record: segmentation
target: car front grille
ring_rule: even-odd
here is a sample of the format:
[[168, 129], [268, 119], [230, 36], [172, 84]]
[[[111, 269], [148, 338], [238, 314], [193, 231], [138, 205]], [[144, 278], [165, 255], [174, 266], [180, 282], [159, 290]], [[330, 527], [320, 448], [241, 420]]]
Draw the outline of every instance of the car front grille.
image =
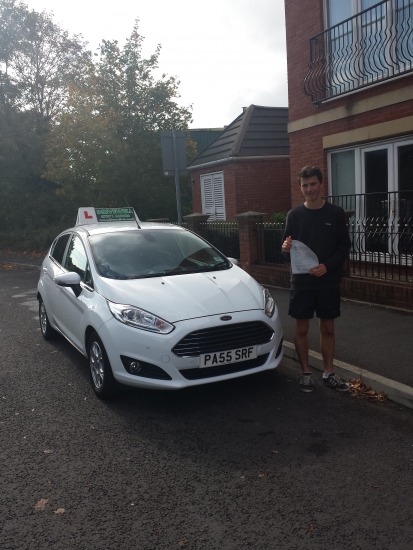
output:
[[214, 327], [192, 332], [185, 336], [172, 350], [174, 354], [180, 357], [195, 357], [207, 353], [217, 352], [241, 348], [268, 343], [274, 335], [274, 331], [265, 323], [260, 321], [252, 321], [254, 322], [237, 323], [229, 325]]
[[180, 370], [180, 374], [185, 378], [189, 380], [193, 380], [209, 378], [225, 375], [252, 369], [264, 365], [268, 358], [269, 354], [267, 353], [256, 358], [242, 362], [213, 367], [199, 368]]

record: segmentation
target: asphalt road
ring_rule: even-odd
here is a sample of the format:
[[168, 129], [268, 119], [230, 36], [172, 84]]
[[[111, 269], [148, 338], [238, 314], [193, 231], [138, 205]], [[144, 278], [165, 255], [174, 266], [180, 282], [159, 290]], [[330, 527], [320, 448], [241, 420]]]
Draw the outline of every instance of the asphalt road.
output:
[[0, 407], [0, 549], [5, 550], [170, 550], [182, 548], [194, 550], [332, 550], [351, 549], [410, 550], [413, 546], [413, 411], [388, 403], [367, 402], [323, 388], [317, 375], [315, 393], [308, 395], [297, 390], [297, 364], [286, 359], [276, 371], [178, 392], [129, 391], [113, 402], [100, 402], [94, 395], [89, 384], [86, 360], [61, 337], [53, 343], [43, 341], [38, 327], [35, 286], [39, 273], [4, 269], [0, 271]]

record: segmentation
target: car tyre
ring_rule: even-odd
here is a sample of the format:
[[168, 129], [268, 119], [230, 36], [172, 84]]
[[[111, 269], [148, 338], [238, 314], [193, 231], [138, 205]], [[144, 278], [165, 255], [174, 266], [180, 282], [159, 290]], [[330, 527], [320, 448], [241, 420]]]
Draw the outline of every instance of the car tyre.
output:
[[104, 345], [96, 332], [93, 332], [88, 341], [88, 348], [89, 370], [92, 387], [96, 395], [102, 399], [108, 399], [112, 397], [117, 393], [118, 387], [115, 379], [112, 370]]
[[45, 340], [50, 340], [54, 339], [57, 335], [57, 331], [51, 326], [49, 321], [44, 303], [40, 297], [39, 302], [39, 319], [40, 327], [42, 335]]

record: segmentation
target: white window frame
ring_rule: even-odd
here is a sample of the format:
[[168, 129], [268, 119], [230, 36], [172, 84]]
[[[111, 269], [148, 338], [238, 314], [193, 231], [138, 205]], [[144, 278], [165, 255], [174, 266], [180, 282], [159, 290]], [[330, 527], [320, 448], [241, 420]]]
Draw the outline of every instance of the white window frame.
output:
[[[390, 77], [395, 77], [399, 72], [397, 65], [392, 63], [397, 46], [396, 40], [390, 40], [391, 45], [387, 44], [385, 48], [385, 54], [388, 67], [381, 75], [370, 76], [365, 81], [365, 76], [358, 77], [353, 79], [354, 87], [350, 86], [348, 91], [357, 91], [361, 85], [380, 83], [382, 80], [386, 80]], [[387, 29], [386, 33], [390, 32], [393, 38], [396, 39], [397, 30], [396, 26], [397, 0], [390, 0], [386, 7], [385, 16], [386, 23], [385, 28]], [[330, 29], [329, 20], [329, 0], [323, 0], [323, 8], [324, 30]], [[363, 11], [362, 6], [362, 0], [351, 0], [351, 18]], [[357, 35], [361, 36], [361, 31], [360, 27], [356, 28], [357, 22], [353, 20], [353, 35], [357, 30]], [[332, 94], [329, 99], [335, 98], [336, 94]], [[363, 62], [363, 57], [361, 56], [359, 61]], [[388, 35], [385, 40], [387, 43]], [[379, 0], [375, 3], [381, 3]], [[352, 82], [349, 79], [349, 84]], [[343, 94], [337, 94], [338, 96]]]
[[[407, 145], [413, 145], [413, 136], [407, 136], [404, 139], [396, 138], [389, 140], [349, 146], [342, 148], [331, 150], [327, 152], [328, 177], [328, 195], [332, 195], [332, 168], [331, 158], [332, 154], [351, 150], [355, 150], [355, 195], [363, 195], [365, 192], [365, 166], [364, 153], [379, 150], [387, 149], [388, 153], [388, 192], [398, 191], [398, 148]], [[386, 253], [375, 252], [373, 253], [366, 253], [353, 259], [360, 259], [364, 261], [378, 261], [380, 256], [386, 255], [386, 261], [390, 261], [392, 254]], [[393, 205], [390, 206], [390, 213], [388, 222], [390, 230], [391, 225], [398, 217], [398, 202], [394, 201]], [[361, 214], [364, 210], [363, 197], [360, 197], [356, 202], [356, 207], [355, 220], [361, 219]], [[413, 265], [413, 257], [407, 257], [405, 258], [400, 256], [400, 265]], [[398, 242], [396, 241], [392, 244], [397, 248]], [[364, 242], [361, 247], [364, 248]]]

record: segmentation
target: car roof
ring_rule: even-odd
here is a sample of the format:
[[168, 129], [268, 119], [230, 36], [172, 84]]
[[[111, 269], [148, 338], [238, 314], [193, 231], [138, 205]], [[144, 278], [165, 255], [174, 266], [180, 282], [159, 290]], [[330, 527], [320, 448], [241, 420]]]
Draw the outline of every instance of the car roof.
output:
[[67, 231], [72, 231], [83, 232], [87, 235], [95, 235], [100, 234], [135, 230], [139, 231], [151, 229], [149, 230], [186, 230], [180, 226], [166, 223], [148, 222], [139, 222], [139, 228], [135, 222], [101, 222], [94, 224], [90, 224], [82, 226], [75, 226]]

